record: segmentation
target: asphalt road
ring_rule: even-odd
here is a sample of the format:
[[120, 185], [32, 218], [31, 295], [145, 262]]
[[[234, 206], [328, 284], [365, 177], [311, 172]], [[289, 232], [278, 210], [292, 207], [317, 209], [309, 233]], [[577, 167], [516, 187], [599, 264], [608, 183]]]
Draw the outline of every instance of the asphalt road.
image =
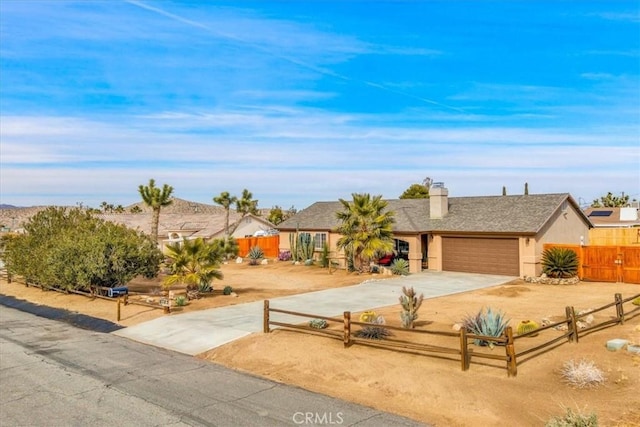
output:
[[68, 323], [44, 318], [6, 307], [0, 307], [0, 423], [3, 427], [20, 426], [282, 426], [309, 425], [378, 426], [421, 426], [417, 422], [300, 389], [237, 372], [175, 352], [142, 344], [109, 334], [77, 328]]

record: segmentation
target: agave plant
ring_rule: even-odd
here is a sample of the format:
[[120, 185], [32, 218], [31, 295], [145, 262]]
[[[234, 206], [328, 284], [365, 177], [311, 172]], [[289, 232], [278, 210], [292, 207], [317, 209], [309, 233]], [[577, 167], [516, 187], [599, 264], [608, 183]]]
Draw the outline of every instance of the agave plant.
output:
[[[502, 335], [510, 320], [505, 318], [505, 314], [499, 311], [494, 312], [490, 307], [486, 311], [482, 309], [475, 315], [468, 315], [462, 320], [463, 327], [472, 334], [490, 337], [499, 337]], [[474, 343], [480, 346], [488, 346], [492, 349], [495, 344], [494, 342], [475, 338]]]
[[390, 267], [391, 270], [393, 274], [398, 275], [402, 275], [404, 276], [409, 274], [409, 265], [408, 261], [402, 258], [398, 258], [393, 261]]
[[544, 251], [542, 255], [542, 270], [548, 277], [557, 278], [567, 278], [576, 276], [578, 271], [579, 264], [577, 254], [573, 250], [566, 248], [553, 247]]
[[250, 265], [257, 265], [260, 259], [264, 258], [264, 253], [262, 249], [258, 246], [255, 246], [250, 248], [248, 255]]
[[392, 335], [391, 331], [383, 326], [386, 322], [383, 316], [381, 315], [375, 319], [370, 322], [372, 326], [365, 326], [353, 334], [357, 337], [369, 339], [381, 340]]

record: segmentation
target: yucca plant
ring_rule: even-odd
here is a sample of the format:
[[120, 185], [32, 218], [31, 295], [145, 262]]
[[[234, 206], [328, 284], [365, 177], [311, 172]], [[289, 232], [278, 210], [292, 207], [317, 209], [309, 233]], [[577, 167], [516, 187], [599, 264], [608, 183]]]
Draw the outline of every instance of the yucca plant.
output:
[[402, 290], [403, 294], [399, 298], [400, 303], [403, 310], [400, 315], [403, 328], [413, 328], [415, 320], [419, 317], [417, 312], [423, 302], [424, 296], [423, 294], [417, 295], [413, 287], [408, 288], [403, 286]]
[[262, 249], [258, 246], [255, 246], [250, 248], [248, 255], [250, 265], [256, 265], [258, 264], [260, 259], [264, 258], [264, 253]]
[[[462, 321], [463, 326], [469, 332], [476, 335], [480, 335], [490, 337], [499, 337], [502, 335], [510, 320], [505, 318], [505, 314], [499, 311], [495, 312], [489, 307], [485, 312], [483, 308], [475, 315], [467, 315]], [[480, 346], [488, 346], [492, 349], [495, 345], [495, 342], [475, 338], [474, 343]]]
[[393, 274], [398, 275], [402, 275], [404, 276], [409, 274], [409, 264], [407, 260], [400, 258], [398, 258], [393, 261], [390, 267], [391, 270]]
[[542, 255], [542, 270], [548, 277], [557, 278], [569, 278], [577, 275], [579, 264], [577, 254], [573, 250], [566, 248], [553, 247], [544, 251]]

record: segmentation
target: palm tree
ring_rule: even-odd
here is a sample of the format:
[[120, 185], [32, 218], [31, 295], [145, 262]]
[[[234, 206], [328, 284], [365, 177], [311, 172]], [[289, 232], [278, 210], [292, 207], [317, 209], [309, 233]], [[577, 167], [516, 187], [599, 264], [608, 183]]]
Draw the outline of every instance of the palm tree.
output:
[[193, 240], [186, 240], [168, 245], [166, 249], [166, 255], [170, 259], [169, 266], [171, 274], [165, 278], [164, 283], [165, 287], [170, 287], [175, 284], [186, 284], [188, 290], [195, 289], [210, 289], [210, 285], [213, 279], [222, 279], [223, 275], [219, 268], [223, 256], [218, 243], [205, 243], [201, 237]]
[[157, 244], [158, 240], [158, 227], [161, 208], [170, 205], [173, 201], [171, 196], [174, 188], [166, 184], [163, 185], [162, 189], [155, 187], [155, 179], [150, 179], [148, 186], [140, 185], [138, 189], [143, 201], [148, 207], [152, 208], [153, 217], [152, 218], [151, 239]]
[[338, 199], [344, 208], [336, 213], [337, 219], [342, 222], [335, 230], [342, 235], [337, 243], [337, 247], [344, 250], [353, 257], [354, 265], [359, 271], [363, 271], [365, 263], [378, 254], [393, 251], [393, 234], [392, 227], [395, 221], [394, 212], [385, 210], [388, 203], [379, 195], [372, 198], [369, 194], [352, 193], [353, 201], [349, 202], [342, 199]]
[[228, 237], [229, 235], [229, 223], [230, 207], [232, 204], [237, 202], [237, 197], [233, 196], [230, 196], [230, 192], [224, 191], [220, 193], [220, 195], [213, 198], [213, 201], [217, 204], [221, 205], [225, 210], [226, 215], [225, 222], [225, 236]]

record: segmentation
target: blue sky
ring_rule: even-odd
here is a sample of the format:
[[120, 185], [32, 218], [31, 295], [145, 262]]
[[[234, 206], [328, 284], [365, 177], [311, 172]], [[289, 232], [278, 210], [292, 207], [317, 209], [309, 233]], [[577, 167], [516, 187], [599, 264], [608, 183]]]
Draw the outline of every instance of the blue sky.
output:
[[0, 202], [23, 206], [48, 204], [97, 206], [103, 201], [126, 205], [139, 201], [137, 187], [151, 179], [174, 186], [176, 197], [209, 204], [222, 190], [238, 195], [247, 187], [264, 208], [275, 206], [303, 208], [318, 200], [336, 200], [360, 191], [395, 199], [408, 187], [428, 177], [445, 183], [451, 196], [498, 195], [505, 185], [509, 194], [520, 194], [528, 181], [530, 193], [570, 192], [579, 203], [588, 203], [609, 191], [640, 199], [640, 3], [636, 1], [226, 1], [0, 1]]

